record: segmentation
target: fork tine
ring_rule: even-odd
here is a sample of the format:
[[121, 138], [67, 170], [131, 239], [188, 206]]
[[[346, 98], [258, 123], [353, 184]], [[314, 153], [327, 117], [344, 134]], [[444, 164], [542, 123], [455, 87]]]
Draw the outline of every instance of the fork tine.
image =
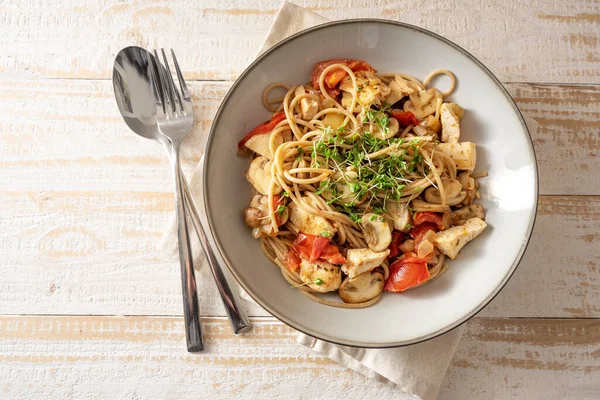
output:
[[172, 95], [169, 90], [168, 85], [165, 68], [161, 64], [160, 59], [156, 50], [154, 50], [155, 60], [157, 65], [158, 73], [158, 81], [159, 81], [163, 96], [162, 96], [165, 112], [166, 114], [170, 107], [171, 114], [175, 112], [175, 106]]
[[151, 80], [151, 84], [155, 98], [156, 103], [162, 107], [164, 114], [165, 110], [165, 107], [157, 76], [157, 72], [155, 71], [156, 65], [151, 54], [148, 52], [148, 58], [149, 56], [148, 62], [150, 73]]
[[[166, 55], [164, 49], [161, 49], [162, 54], [165, 66], [166, 73], [167, 79], [167, 84], [170, 96], [173, 103], [173, 112], [178, 111], [180, 112], [183, 111], [182, 102], [179, 92], [176, 88], [174, 82]], [[178, 108], [177, 110], [176, 105]]]
[[171, 48], [171, 53], [176, 71], [178, 79], [184, 99], [189, 101], [190, 96], [184, 79], [174, 52]]

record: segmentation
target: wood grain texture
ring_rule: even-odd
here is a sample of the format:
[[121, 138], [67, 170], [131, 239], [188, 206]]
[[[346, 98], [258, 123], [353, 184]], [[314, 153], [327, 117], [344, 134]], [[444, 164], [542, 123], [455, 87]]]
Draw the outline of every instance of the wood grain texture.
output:
[[[177, 264], [158, 250], [157, 243], [171, 216], [173, 209], [171, 189], [173, 185], [166, 159], [159, 145], [136, 136], [123, 124], [117, 112], [109, 81], [21, 80], [12, 83], [0, 82], [0, 98], [5, 106], [0, 109], [0, 208], [2, 229], [0, 233], [0, 313], [30, 313], [179, 315], [181, 311], [179, 274]], [[521, 266], [504, 291], [482, 314], [486, 316], [551, 317], [600, 317], [600, 257], [597, 250], [600, 227], [600, 197], [545, 196], [540, 199], [540, 213], [532, 241]], [[600, 168], [598, 139], [600, 90], [592, 86], [508, 85], [524, 111], [541, 123], [534, 139], [540, 167], [541, 192], [553, 194], [600, 194], [600, 182], [591, 171]], [[197, 126], [186, 142], [184, 165], [189, 172], [197, 162], [213, 117], [229, 83], [194, 82], [191, 86], [195, 96]], [[211, 281], [200, 281], [200, 302], [204, 315], [224, 315]], [[250, 306], [252, 315], [266, 315], [258, 306]], [[531, 291], [531, 283], [547, 288], [552, 290]]]
[[[75, 398], [111, 399], [117, 398], [180, 399], [204, 398], [211, 399], [250, 398], [255, 399], [292, 398], [328, 399], [334, 394], [347, 393], [354, 399], [392, 399], [398, 396], [397, 388], [367, 379], [295, 343], [295, 333], [292, 329], [268, 319], [254, 319], [255, 329], [248, 335], [234, 337], [225, 319], [204, 319], [206, 352], [199, 354], [190, 354], [184, 351], [183, 323], [180, 318], [152, 317], [96, 317], [2, 316], [0, 320], [0, 386], [5, 398], [34, 396], [51, 400], [64, 398], [65, 394]], [[516, 398], [539, 399], [596, 399], [600, 393], [596, 378], [600, 368], [598, 343], [600, 339], [600, 321], [577, 320], [565, 321], [538, 320], [530, 321], [495, 319], [476, 319], [469, 322], [440, 393], [440, 399], [503, 399]], [[504, 388], [502, 392], [495, 391], [499, 386]]]
[[[57, 2], [16, 0], [2, 4], [0, 16], [0, 34], [3, 51], [0, 55], [0, 76], [9, 77], [92, 78], [108, 79], [115, 54], [123, 47], [134, 44], [146, 47], [176, 47], [188, 79], [233, 79], [250, 63], [265, 37], [282, 0], [252, 0], [241, 3], [232, 0], [178, 1], [159, 0], [123, 2], [116, 0], [82, 3], [75, 0]], [[435, 0], [426, 2], [415, 0], [372, 0], [357, 2], [338, 0], [305, 0], [295, 2], [333, 20], [352, 18], [385, 18], [417, 25], [442, 35], [462, 46], [476, 56], [504, 81], [516, 82], [597, 83], [600, 73], [598, 51], [598, 28], [600, 24], [600, 5], [594, 1], [565, 2], [535, 0], [524, 7], [522, 3], [491, 0], [483, 2]]]

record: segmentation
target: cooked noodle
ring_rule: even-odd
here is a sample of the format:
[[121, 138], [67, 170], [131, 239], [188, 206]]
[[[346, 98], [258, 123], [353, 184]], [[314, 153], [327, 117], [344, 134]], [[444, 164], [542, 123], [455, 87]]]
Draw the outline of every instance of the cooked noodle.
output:
[[[442, 149], [438, 139], [446, 134], [444, 122], [444, 99], [452, 94], [456, 86], [454, 73], [444, 69], [435, 70], [421, 82], [413, 76], [400, 73], [374, 75], [353, 69], [345, 62], [327, 65], [317, 77], [318, 88], [309, 84], [294, 86], [283, 83], [270, 84], [264, 91], [261, 101], [267, 110], [280, 114], [280, 119], [268, 132], [267, 149], [261, 148], [269, 158], [265, 172], [268, 182], [265, 194], [252, 200], [254, 212], [262, 206], [265, 212], [258, 222], [248, 222], [253, 228], [253, 236], [259, 237], [264, 254], [279, 267], [286, 281], [312, 300], [331, 306], [347, 308], [367, 307], [377, 302], [381, 295], [381, 289], [375, 296], [364, 301], [345, 303], [319, 297], [320, 285], [329, 284], [320, 278], [309, 280], [302, 276], [302, 267], [290, 268], [290, 253], [299, 254], [294, 241], [300, 235], [308, 235], [304, 226], [293, 223], [290, 213], [297, 212], [332, 228], [332, 232], [311, 233], [314, 237], [326, 235], [342, 256], [352, 249], [369, 249], [374, 239], [366, 236], [363, 215], [375, 215], [375, 224], [380, 220], [392, 227], [397, 222], [389, 210], [393, 205], [408, 214], [411, 207], [423, 214], [445, 211], [444, 219], [456, 219], [452, 213], [460, 213], [459, 208], [471, 207], [472, 200], [479, 195], [470, 177], [472, 167], [467, 169], [467, 176], [460, 175], [461, 187], [457, 186], [458, 169], [465, 170], [451, 151]], [[427, 277], [410, 287], [417, 287], [441, 276], [448, 268], [439, 243], [434, 247], [431, 233], [428, 239], [420, 239], [419, 246], [427, 245], [432, 249], [426, 267]], [[397, 86], [407, 91], [400, 98], [404, 103], [404, 109], [397, 118], [395, 105], [386, 104], [383, 98], [369, 103], [363, 100], [371, 93], [390, 91], [388, 100]], [[390, 278], [390, 264], [386, 259], [370, 270], [371, 284], [381, 285], [377, 273], [386, 281]], [[451, 79], [450, 88], [444, 93], [427, 88], [432, 78], [442, 73]], [[340, 85], [343, 91], [341, 99], [336, 86], [333, 91], [327, 80], [334, 73], [345, 74]], [[333, 271], [336, 280], [342, 276], [338, 266], [325, 263], [317, 264], [316, 271]], [[285, 96], [273, 97], [271, 91], [287, 89]], [[400, 118], [414, 118], [406, 126], [400, 126]], [[426, 105], [416, 104], [422, 99], [414, 94], [428, 97]], [[416, 257], [409, 252], [395, 262]], [[429, 194], [439, 196], [439, 202], [431, 203]], [[457, 189], [465, 199], [456, 204]], [[407, 233], [397, 233], [395, 237], [409, 237]], [[249, 180], [256, 185], [257, 178], [250, 176]], [[264, 154], [253, 148], [248, 140], [248, 147], [260, 154]], [[466, 187], [469, 183], [474, 187], [470, 193]], [[412, 237], [415, 232], [406, 224]], [[416, 119], [413, 109], [421, 115]]]

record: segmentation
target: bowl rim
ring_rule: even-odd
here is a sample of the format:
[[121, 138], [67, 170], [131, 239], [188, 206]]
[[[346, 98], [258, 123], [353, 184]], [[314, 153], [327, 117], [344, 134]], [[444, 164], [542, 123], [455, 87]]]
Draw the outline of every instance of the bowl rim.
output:
[[[457, 44], [442, 36], [426, 29], [413, 25], [401, 22], [383, 19], [369, 18], [359, 18], [324, 23], [298, 32], [282, 40], [258, 56], [242, 73], [235, 81], [223, 99], [212, 122], [202, 163], [202, 196], [207, 219], [209, 226], [209, 233], [217, 246], [217, 250], [224, 261], [229, 271], [234, 277], [240, 286], [262, 307], [274, 317], [291, 327], [307, 335], [335, 344], [353, 347], [381, 349], [388, 348], [402, 347], [419, 343], [435, 338], [453, 330], [465, 323], [486, 307], [502, 290], [513, 275], [519, 265], [530, 242], [537, 215], [539, 196], [539, 173], [537, 165], [537, 159], [531, 136], [522, 114], [511, 96], [497, 77], [481, 62], [477, 58]], [[485, 72], [503, 94], [517, 115], [529, 141], [529, 149], [533, 157], [534, 177], [534, 197], [533, 206], [527, 229], [526, 236], [508, 272], [503, 279], [487, 297], [469, 313], [444, 327], [426, 335], [414, 339], [382, 344], [378, 343], [360, 342], [341, 339], [317, 332], [299, 325], [283, 314], [275, 312], [269, 305], [260, 300], [260, 296], [248, 289], [236, 272], [221, 243], [215, 232], [214, 222], [207, 197], [208, 189], [208, 167], [210, 163], [210, 150], [214, 134], [224, 108], [244, 77], [260, 64], [262, 60], [286, 44], [306, 34], [335, 26], [365, 23], [391, 25], [416, 31], [425, 34], [443, 42], [461, 53], [472, 61]]]

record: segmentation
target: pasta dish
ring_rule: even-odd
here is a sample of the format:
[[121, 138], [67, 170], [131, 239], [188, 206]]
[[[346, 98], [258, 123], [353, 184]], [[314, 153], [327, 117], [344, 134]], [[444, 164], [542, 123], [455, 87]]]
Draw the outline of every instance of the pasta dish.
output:
[[[460, 121], [465, 111], [457, 104], [446, 100], [455, 89], [456, 79], [450, 70], [436, 70], [422, 81], [402, 73], [380, 74], [364, 60], [336, 59], [316, 63], [310, 82], [298, 86], [275, 82], [266, 88], [262, 97], [263, 104], [272, 114], [271, 119], [251, 130], [238, 144], [238, 154], [250, 156], [252, 160], [245, 175], [255, 193], [243, 214], [244, 223], [251, 228], [253, 237], [259, 239], [264, 254], [278, 266], [284, 278], [294, 287], [313, 300], [331, 306], [353, 308], [367, 307], [377, 302], [383, 291], [400, 292], [423, 285], [441, 276], [448, 268], [445, 258], [455, 259], [464, 245], [479, 235], [486, 229], [483, 206], [474, 202], [480, 197], [477, 179], [483, 175], [472, 174], [476, 163], [476, 144], [460, 140]], [[446, 75], [451, 83], [446, 93], [430, 86], [430, 82], [436, 75]], [[322, 296], [328, 292], [337, 292], [342, 301]], [[275, 91], [286, 92], [281, 98], [274, 95]]]

